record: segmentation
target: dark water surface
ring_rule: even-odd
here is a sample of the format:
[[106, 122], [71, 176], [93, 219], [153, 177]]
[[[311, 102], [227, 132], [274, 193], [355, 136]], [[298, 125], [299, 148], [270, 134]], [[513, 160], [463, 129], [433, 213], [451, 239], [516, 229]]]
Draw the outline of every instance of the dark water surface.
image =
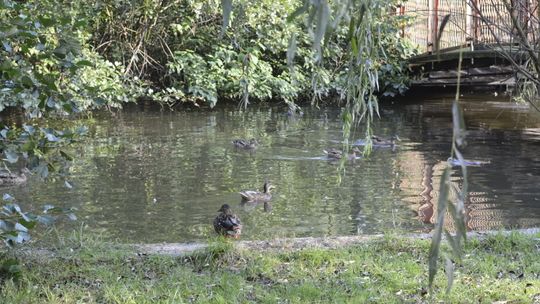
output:
[[[221, 203], [229, 203], [245, 223], [243, 239], [257, 239], [281, 237], [369, 234], [393, 230], [409, 232], [431, 231], [441, 173], [449, 156], [451, 136], [451, 96], [395, 102], [382, 107], [381, 118], [374, 123], [374, 133], [383, 136], [399, 135], [402, 140], [397, 148], [375, 149], [369, 158], [346, 162], [344, 175], [338, 184], [338, 164], [324, 159], [323, 149], [340, 146], [342, 138], [339, 108], [303, 108], [305, 115], [301, 117], [288, 117], [286, 107], [253, 106], [244, 112], [233, 106], [210, 110], [190, 110], [171, 112], [132, 106], [118, 114], [102, 113], [95, 116], [95, 124], [90, 127], [93, 138], [76, 149], [75, 153], [81, 156], [72, 166], [70, 179], [73, 189], [65, 188], [63, 180], [44, 183], [31, 179], [27, 186], [4, 189], [23, 202], [33, 202], [34, 207], [47, 203], [78, 208], [79, 222], [61, 225], [61, 229], [73, 229], [85, 223], [87, 231], [103, 233], [106, 237], [128, 242], [178, 242], [202, 240], [213, 234], [211, 223]], [[463, 99], [465, 118], [469, 132], [465, 158], [482, 163], [469, 169], [470, 195], [466, 204], [468, 228], [475, 230], [540, 226], [540, 115], [529, 110], [527, 106], [517, 105], [491, 95]], [[277, 186], [270, 206], [248, 204], [241, 206], [238, 191], [249, 189], [260, 189], [265, 179]], [[261, 145], [255, 152], [237, 151], [231, 143], [232, 138], [257, 138]], [[456, 166], [453, 179], [457, 186], [461, 183]], [[358, 129], [355, 138], [363, 138], [363, 132]]]

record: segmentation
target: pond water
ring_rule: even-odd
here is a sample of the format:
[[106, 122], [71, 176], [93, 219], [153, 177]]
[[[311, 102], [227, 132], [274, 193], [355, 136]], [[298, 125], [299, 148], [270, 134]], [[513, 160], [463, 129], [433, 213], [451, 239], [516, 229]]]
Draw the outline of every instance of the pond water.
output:
[[[252, 106], [244, 111], [234, 106], [222, 106], [212, 110], [161, 111], [157, 108], [132, 106], [119, 113], [98, 113], [90, 127], [92, 137], [73, 152], [81, 156], [72, 166], [69, 180], [75, 187], [67, 189], [62, 180], [45, 183], [33, 179], [24, 187], [3, 188], [22, 202], [31, 202], [35, 207], [48, 203], [77, 208], [78, 222], [61, 224], [61, 230], [75, 229], [84, 223], [86, 231], [103, 233], [105, 237], [127, 242], [181, 242], [203, 240], [214, 234], [211, 224], [221, 204], [228, 203], [244, 222], [243, 239], [370, 234], [388, 231], [409, 232], [426, 232], [432, 230], [441, 173], [449, 156], [451, 136], [451, 96], [398, 101], [381, 106], [381, 118], [373, 123], [374, 134], [387, 137], [397, 134], [402, 139], [395, 148], [375, 148], [370, 157], [345, 162], [343, 174], [339, 182], [339, 163], [325, 159], [323, 149], [341, 146], [341, 109], [337, 107], [303, 107], [304, 116], [289, 116], [285, 106]], [[475, 230], [540, 226], [540, 115], [529, 110], [527, 106], [510, 103], [506, 99], [489, 96], [464, 97], [462, 101], [468, 133], [465, 158], [478, 163], [469, 168], [470, 191], [466, 206], [468, 229]], [[266, 179], [276, 186], [271, 204], [241, 204], [238, 192], [247, 189], [261, 189]], [[236, 138], [257, 138], [260, 145], [254, 152], [235, 149], [230, 141]], [[453, 183], [460, 185], [459, 168], [455, 167]], [[355, 131], [355, 138], [363, 138], [363, 130]]]

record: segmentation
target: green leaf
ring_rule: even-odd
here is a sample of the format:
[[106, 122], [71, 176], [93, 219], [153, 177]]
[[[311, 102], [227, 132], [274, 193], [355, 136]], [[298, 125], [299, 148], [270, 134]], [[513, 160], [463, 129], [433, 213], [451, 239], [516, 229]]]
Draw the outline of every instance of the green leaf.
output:
[[289, 67], [292, 67], [294, 63], [294, 59], [296, 54], [297, 49], [296, 34], [297, 33], [293, 33], [289, 40], [287, 51], [287, 56], [286, 54], [287, 59], [287, 63]]
[[62, 16], [59, 20], [61, 25], [66, 25], [70, 23], [71, 23], [72, 19], [68, 16]]
[[45, 135], [46, 139], [51, 142], [58, 142], [59, 140], [59, 138], [53, 134], [51, 133], [49, 133]]
[[51, 216], [45, 215], [39, 215], [41, 216], [37, 216], [37, 221], [42, 224], [49, 225], [53, 224], [55, 222], [55, 218]]
[[6, 51], [6, 52], [11, 53], [12, 53], [12, 48], [10, 43], [8, 42], [10, 41], [4, 41], [6, 40], [2, 41], [2, 44], [3, 46]]
[[43, 206], [43, 212], [46, 213], [50, 210], [55, 209], [53, 208], [57, 208], [55, 206], [48, 204], [47, 204]]
[[[450, 245], [454, 255], [454, 257], [459, 258], [461, 257], [461, 252], [460, 239], [459, 235], [455, 237], [453, 236], [445, 229], [444, 231], [445, 235], [447, 241]], [[453, 205], [451, 204], [452, 203], [448, 204], [449, 208]]]
[[454, 266], [452, 262], [449, 258], [446, 258], [445, 269], [446, 274], [447, 278], [448, 285], [447, 286], [446, 293], [449, 293], [452, 287], [454, 279]]
[[34, 216], [30, 214], [24, 214], [23, 217], [25, 219], [20, 221], [21, 225], [22, 225], [28, 229], [33, 229], [36, 225], [35, 216]]
[[69, 161], [73, 161], [74, 158], [66, 152], [64, 150], [60, 150], [60, 152], [61, 156], [65, 158], [65, 159]]
[[459, 106], [458, 102], [454, 101], [452, 105], [453, 130], [455, 139], [455, 141], [458, 147], [461, 147], [465, 145], [466, 129], [464, 120], [463, 115]]
[[317, 60], [322, 60], [322, 51], [321, 47], [323, 38], [326, 32], [326, 28], [327, 28], [330, 16], [330, 9], [327, 0], [321, 0], [318, 5], [317, 10], [316, 27], [314, 35], [314, 40], [313, 44], [315, 49], [317, 53]]
[[46, 27], [50, 27], [54, 25], [55, 23], [54, 19], [42, 16], [38, 16], [38, 19], [41, 24]]
[[28, 229], [23, 225], [18, 222], [16, 223], [15, 224], [15, 230], [22, 232], [28, 232]]
[[5, 150], [7, 151], [4, 151], [5, 156], [6, 156], [5, 160], [12, 164], [17, 162], [19, 157], [17, 153], [15, 151], [9, 150]]
[[349, 27], [347, 37], [348, 40], [351, 40], [355, 35], [355, 31], [356, 27], [354, 15], [349, 22]]
[[24, 124], [23, 126], [23, 130], [29, 134], [29, 135], [33, 135], [35, 132], [35, 128], [33, 126]]
[[36, 174], [42, 178], [47, 178], [49, 174], [49, 171], [48, 166], [46, 163], [42, 163], [38, 166], [37, 166], [35, 170]]
[[17, 259], [11, 258], [7, 258], [9, 259], [4, 259], [2, 260], [2, 264], [0, 266], [0, 276], [6, 275], [7, 277], [11, 277], [17, 280], [21, 277], [21, 270], [22, 268]]
[[108, 103], [107, 102], [105, 99], [101, 98], [97, 97], [99, 98], [94, 99], [94, 103], [98, 106], [102, 106]]
[[351, 47], [353, 54], [357, 54], [358, 52], [357, 40], [356, 37], [352, 37], [351, 42]]
[[65, 181], [64, 184], [66, 188], [71, 189], [73, 188], [72, 184], [67, 181]]
[[12, 66], [12, 64], [10, 60], [5, 60], [0, 63], [0, 71], [6, 71], [11, 70]]
[[22, 82], [23, 87], [27, 88], [31, 88], [35, 85], [34, 84], [31, 78], [27, 76], [23, 76], [21, 79], [21, 84]]
[[74, 27], [77, 28], [84, 28], [86, 27], [88, 23], [87, 21], [83, 19], [84, 20], [79, 20], [74, 23]]
[[291, 22], [299, 16], [303, 14], [308, 11], [309, 5], [309, 1], [302, 1], [304, 2], [302, 6], [298, 7], [293, 13], [288, 16], [286, 20], [290, 23]]
[[92, 62], [87, 60], [82, 60], [78, 61], [75, 65], [78, 67], [82, 67], [86, 66], [88, 67], [92, 67], [94, 66]]
[[430, 247], [428, 260], [429, 276], [429, 287], [432, 288], [433, 281], [437, 272], [437, 261], [439, 256], [439, 252], [442, 236], [442, 232], [444, 224], [444, 216], [446, 211], [449, 193], [449, 189], [450, 175], [451, 168], [447, 166], [443, 172], [440, 183], [439, 190], [439, 198], [437, 208], [437, 214], [435, 228], [433, 233], [432, 240]]

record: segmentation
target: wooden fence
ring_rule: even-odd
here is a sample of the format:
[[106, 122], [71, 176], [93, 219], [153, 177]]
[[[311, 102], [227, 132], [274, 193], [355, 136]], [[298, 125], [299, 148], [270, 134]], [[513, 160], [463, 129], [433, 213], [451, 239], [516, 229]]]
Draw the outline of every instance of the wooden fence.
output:
[[[479, 44], [515, 44], [519, 38], [518, 27], [530, 42], [536, 43], [539, 33], [539, 12], [538, 8], [539, 0], [409, 0], [398, 8], [400, 14], [411, 17], [412, 23], [403, 29], [403, 35], [411, 40], [419, 46], [421, 50], [427, 53], [433, 52], [437, 48], [436, 41], [440, 34], [438, 49], [442, 49], [467, 46], [473, 48]], [[448, 14], [449, 18], [444, 30], [440, 33], [441, 24]]]

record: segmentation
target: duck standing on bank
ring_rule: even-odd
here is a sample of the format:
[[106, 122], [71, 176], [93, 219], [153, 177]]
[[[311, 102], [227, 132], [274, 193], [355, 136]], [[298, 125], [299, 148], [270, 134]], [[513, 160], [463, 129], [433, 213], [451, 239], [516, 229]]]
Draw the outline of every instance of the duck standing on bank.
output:
[[0, 171], [0, 186], [7, 186], [20, 185], [26, 183], [27, 179], [27, 174], [31, 173], [28, 169], [24, 168], [24, 170], [23, 168], [19, 174], [7, 171]]
[[215, 228], [216, 233], [223, 235], [223, 236], [236, 239], [240, 237], [242, 228], [242, 225], [239, 217], [233, 213], [229, 205], [224, 203], [218, 211], [219, 213], [216, 217], [213, 222], [214, 230]]
[[271, 200], [272, 196], [270, 192], [271, 192], [271, 190], [275, 188], [275, 187], [268, 182], [265, 182], [263, 186], [263, 192], [256, 191], [252, 190], [248, 190], [239, 192], [242, 198], [243, 203], [244, 202], [267, 202]]

